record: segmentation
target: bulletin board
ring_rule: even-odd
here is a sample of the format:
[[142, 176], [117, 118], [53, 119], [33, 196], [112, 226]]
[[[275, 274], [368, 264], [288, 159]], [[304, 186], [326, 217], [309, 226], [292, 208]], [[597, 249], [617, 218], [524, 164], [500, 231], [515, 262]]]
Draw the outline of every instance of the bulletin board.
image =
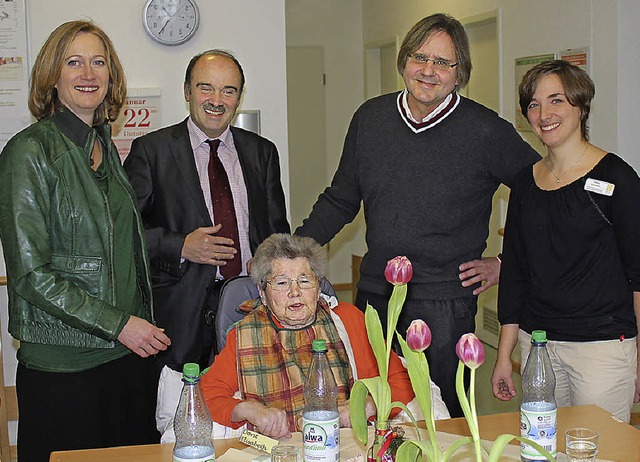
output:
[[561, 50], [558, 54], [558, 59], [564, 60], [580, 68], [589, 74], [589, 66], [590, 60], [589, 51], [589, 47], [582, 47], [580, 48], [576, 48]]
[[31, 124], [31, 118], [27, 106], [28, 84], [28, 52], [25, 0], [0, 0], [0, 151], [14, 134]]

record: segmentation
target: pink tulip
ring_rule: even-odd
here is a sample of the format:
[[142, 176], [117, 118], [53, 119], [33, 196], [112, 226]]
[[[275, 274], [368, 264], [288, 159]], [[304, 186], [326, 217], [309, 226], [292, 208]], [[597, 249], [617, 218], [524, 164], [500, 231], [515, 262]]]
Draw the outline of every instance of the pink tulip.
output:
[[384, 272], [386, 280], [393, 285], [405, 285], [411, 280], [413, 273], [412, 265], [408, 258], [404, 256], [398, 256], [388, 261], [388, 262]]
[[413, 350], [419, 352], [426, 350], [430, 346], [432, 339], [432, 334], [430, 329], [424, 321], [419, 319], [414, 319], [407, 330], [406, 339], [408, 346]]
[[471, 369], [475, 369], [481, 365], [484, 361], [484, 356], [485, 356], [483, 344], [473, 333], [468, 333], [461, 336], [456, 346], [456, 352], [458, 357], [465, 365]]

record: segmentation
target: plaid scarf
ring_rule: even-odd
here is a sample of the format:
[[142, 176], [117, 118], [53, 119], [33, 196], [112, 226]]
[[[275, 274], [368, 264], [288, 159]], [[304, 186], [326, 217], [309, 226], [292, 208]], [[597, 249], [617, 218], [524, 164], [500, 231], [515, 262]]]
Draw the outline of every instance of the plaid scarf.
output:
[[[311, 340], [322, 338], [327, 340], [327, 357], [338, 386], [338, 403], [342, 404], [348, 399], [353, 380], [353, 376], [346, 351], [331, 317], [329, 308], [324, 300], [319, 300], [315, 320], [310, 326], [299, 329], [278, 328], [266, 306], [259, 304], [241, 321], [236, 325], [237, 339], [237, 365], [240, 391], [245, 399], [258, 401], [266, 406], [286, 410], [290, 431], [300, 431], [300, 418], [304, 405], [303, 387], [312, 356]], [[241, 311], [256, 305], [253, 300], [243, 304]]]

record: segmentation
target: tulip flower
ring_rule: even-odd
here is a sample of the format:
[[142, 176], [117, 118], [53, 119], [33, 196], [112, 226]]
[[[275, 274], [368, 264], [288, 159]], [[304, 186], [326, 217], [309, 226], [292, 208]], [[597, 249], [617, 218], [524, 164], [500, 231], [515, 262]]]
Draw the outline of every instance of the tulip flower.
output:
[[412, 265], [408, 258], [404, 256], [398, 256], [388, 261], [388, 262], [384, 272], [386, 280], [395, 286], [407, 284], [411, 280], [413, 273]]
[[[388, 367], [394, 332], [396, 335], [406, 361], [409, 376], [418, 402], [423, 412], [429, 439], [412, 440], [406, 439], [398, 447], [395, 461], [416, 460], [417, 452], [431, 462], [448, 462], [459, 448], [468, 444], [474, 445], [475, 462], [482, 462], [482, 447], [479, 431], [475, 399], [475, 371], [484, 361], [484, 346], [472, 332], [462, 336], [455, 347], [459, 361], [456, 376], [456, 392], [472, 436], [463, 436], [454, 441], [444, 452], [438, 443], [431, 398], [430, 375], [428, 362], [423, 351], [431, 345], [432, 334], [427, 324], [420, 320], [413, 320], [407, 331], [406, 342], [396, 331], [397, 322], [407, 295], [408, 283], [411, 279], [413, 271], [411, 262], [405, 256], [398, 256], [388, 262], [385, 272], [385, 279], [394, 286], [387, 309], [387, 338], [383, 337], [383, 330], [377, 311], [368, 304], [365, 313], [365, 322], [368, 338], [378, 366], [380, 376], [357, 380], [351, 390], [350, 399], [351, 422], [356, 436], [362, 444], [367, 444], [368, 432], [368, 419], [365, 412], [367, 396], [371, 395], [376, 406], [376, 431], [388, 428], [387, 424], [392, 407], [398, 407], [405, 411], [417, 428], [417, 424], [410, 410], [401, 402], [391, 402], [391, 390], [388, 380]], [[506, 434], [497, 438], [490, 451], [483, 449], [489, 454], [489, 462], [497, 462], [505, 447], [513, 440], [524, 442], [534, 447], [550, 461], [556, 460], [546, 450], [536, 443], [524, 437]], [[465, 366], [470, 368], [470, 386], [468, 397], [464, 385]], [[390, 444], [385, 436], [385, 445]]]
[[391, 390], [388, 380], [388, 369], [393, 337], [396, 333], [398, 319], [407, 295], [407, 283], [411, 278], [413, 272], [411, 263], [405, 256], [398, 256], [388, 262], [385, 272], [385, 277], [393, 286], [393, 290], [387, 306], [387, 319], [386, 340], [383, 335], [382, 325], [377, 311], [368, 304], [365, 313], [365, 322], [368, 339], [374, 353], [378, 367], [379, 376], [365, 379], [360, 379], [355, 382], [350, 395], [350, 408], [352, 425], [356, 436], [365, 445], [367, 441], [368, 433], [367, 418], [365, 414], [365, 404], [367, 396], [371, 395], [377, 410], [376, 417], [377, 429], [385, 428], [392, 408], [397, 407], [407, 411], [406, 406], [398, 402], [391, 402]]
[[484, 352], [484, 348], [481, 341], [472, 333], [467, 333], [461, 337], [456, 345], [456, 353], [458, 357], [464, 364], [466, 366], [473, 370], [479, 367], [484, 361], [485, 354]]
[[432, 339], [432, 334], [430, 329], [424, 321], [419, 319], [414, 319], [407, 330], [406, 337], [407, 344], [413, 351], [422, 352], [430, 346]]

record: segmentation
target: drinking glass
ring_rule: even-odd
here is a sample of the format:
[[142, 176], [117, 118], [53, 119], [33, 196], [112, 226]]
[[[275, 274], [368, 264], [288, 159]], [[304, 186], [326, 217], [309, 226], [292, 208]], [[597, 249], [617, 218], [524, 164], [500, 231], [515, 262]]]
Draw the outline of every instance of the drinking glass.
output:
[[291, 445], [286, 445], [280, 444], [274, 447], [271, 452], [271, 462], [300, 462], [300, 451], [298, 447]]
[[594, 462], [598, 451], [598, 438], [599, 434], [594, 430], [587, 428], [577, 427], [579, 428], [572, 428], [566, 431], [566, 452], [569, 462]]

